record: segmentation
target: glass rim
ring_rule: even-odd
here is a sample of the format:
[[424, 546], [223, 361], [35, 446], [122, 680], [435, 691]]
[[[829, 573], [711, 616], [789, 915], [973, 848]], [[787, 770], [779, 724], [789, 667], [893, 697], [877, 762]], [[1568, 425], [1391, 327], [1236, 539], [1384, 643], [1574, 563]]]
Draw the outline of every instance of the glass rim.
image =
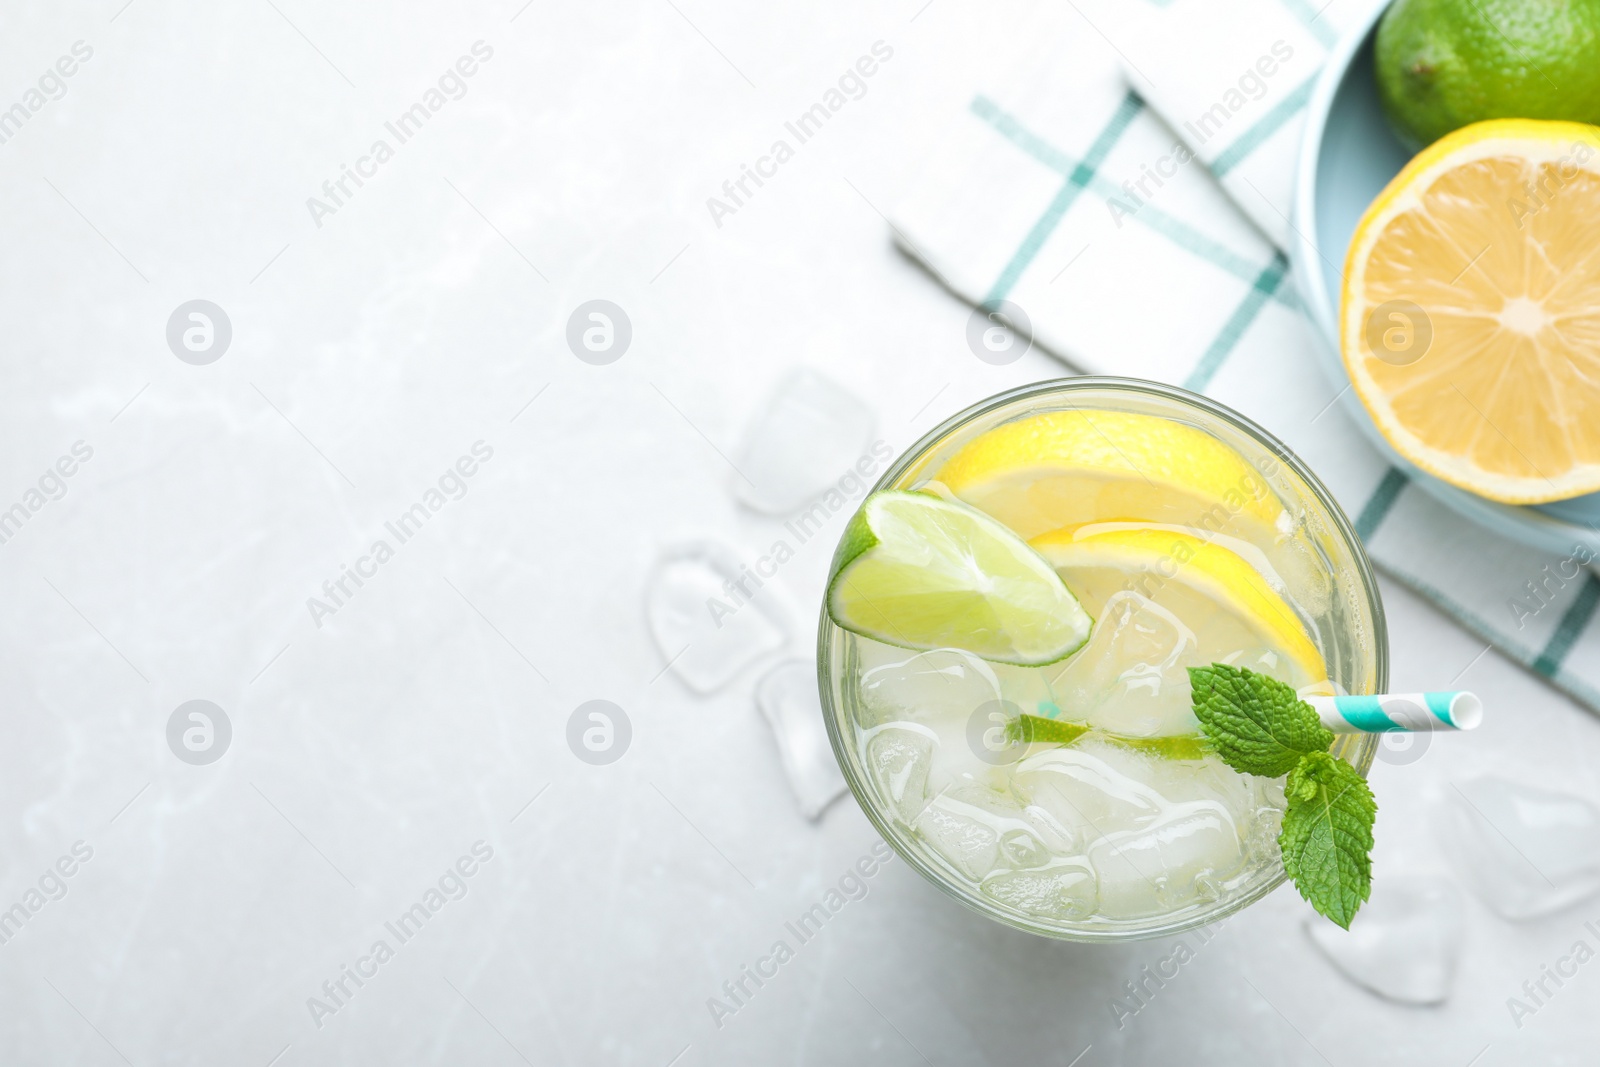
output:
[[[1355, 526], [1322, 481], [1278, 438], [1242, 414], [1200, 394], [1169, 384], [1128, 377], [1083, 375], [1049, 379], [1016, 387], [980, 400], [940, 422], [900, 453], [865, 495], [888, 489], [950, 433], [994, 410], [1031, 397], [1092, 389], [1106, 389], [1153, 396], [1199, 410], [1236, 428], [1268, 449], [1308, 487], [1313, 498], [1322, 506], [1354, 562], [1372, 622], [1375, 691], [1384, 692], [1388, 685], [1389, 653], [1386, 617], [1374, 570]], [[1158, 939], [1219, 922], [1264, 898], [1288, 880], [1280, 865], [1277, 875], [1216, 910], [1149, 927], [1066, 930], [1035, 923], [985, 902], [952, 883], [948, 874], [901, 844], [900, 837], [858, 777], [834, 707], [829, 617], [825, 592], [820, 612], [817, 655], [818, 682], [825, 722], [835, 759], [859, 807], [895, 854], [947, 896], [983, 916], [1031, 934], [1077, 943], [1109, 943]], [[1355, 763], [1364, 778], [1374, 760], [1376, 737], [1367, 738]]]

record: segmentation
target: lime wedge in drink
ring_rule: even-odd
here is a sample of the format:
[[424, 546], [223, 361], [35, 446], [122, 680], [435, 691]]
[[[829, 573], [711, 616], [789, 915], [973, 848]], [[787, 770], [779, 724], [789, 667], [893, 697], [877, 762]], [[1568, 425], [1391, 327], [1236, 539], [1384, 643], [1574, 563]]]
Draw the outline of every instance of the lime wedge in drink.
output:
[[1007, 738], [1027, 743], [1070, 744], [1091, 730], [1087, 724], [1077, 723], [1032, 715], [1024, 713], [1007, 725]]
[[[1137, 737], [1101, 732], [1093, 733], [1094, 738], [1154, 756], [1177, 760], [1197, 760], [1205, 758], [1210, 752], [1202, 737], [1196, 734], [1189, 734]], [[1026, 743], [1070, 744], [1091, 733], [1091, 725], [1032, 715], [1024, 713], [1007, 725], [1008, 738]]]
[[1090, 634], [1091, 620], [1048, 561], [1000, 522], [969, 507], [920, 492], [883, 491], [869, 497], [847, 527], [832, 564], [827, 601], [830, 617], [842, 628], [880, 642], [912, 649], [957, 648], [996, 662], [1033, 667], [1058, 661], [1081, 647]]
[[1214, 753], [1199, 734], [1168, 735], [1149, 737], [1135, 737], [1109, 734], [1101, 736], [1111, 743], [1143, 752], [1149, 755], [1174, 760], [1201, 760]]

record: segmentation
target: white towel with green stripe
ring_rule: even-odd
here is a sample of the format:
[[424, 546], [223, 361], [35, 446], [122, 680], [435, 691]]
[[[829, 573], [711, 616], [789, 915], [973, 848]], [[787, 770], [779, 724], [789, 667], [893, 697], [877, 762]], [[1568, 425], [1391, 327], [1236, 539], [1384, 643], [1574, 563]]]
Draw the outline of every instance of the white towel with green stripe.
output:
[[[1174, 0], [1162, 5], [1132, 0], [1126, 31], [1116, 39], [1124, 71], [1131, 87], [1164, 119], [1183, 146], [1208, 168], [1243, 211], [1278, 248], [1287, 248], [1292, 187], [1305, 107], [1329, 49], [1347, 27], [1355, 25], [1374, 0]], [[1155, 188], [1165, 169], [1181, 165], [1175, 160], [1141, 174], [1132, 195]]]
[[[1005, 78], [973, 86], [968, 105], [950, 120], [915, 184], [891, 215], [896, 240], [952, 290], [976, 305], [1009, 301], [1027, 316], [1035, 342], [1079, 370], [1164, 380], [1209, 394], [1265, 425], [1310, 464], [1352, 516], [1376, 563], [1503, 653], [1540, 674], [1592, 709], [1600, 712], [1600, 582], [1589, 569], [1587, 549], [1556, 556], [1501, 540], [1441, 507], [1383, 459], [1352, 424], [1317, 361], [1312, 326], [1302, 313], [1281, 247], [1301, 115], [1294, 102], [1315, 70], [1332, 35], [1316, 28], [1325, 19], [1348, 25], [1361, 9], [1306, 11], [1304, 0], [1076, 0], [1066, 5], [1044, 0], [1016, 25]], [[1219, 124], [1196, 121], [1215, 99], [1231, 105], [1218, 72], [1244, 73], [1241, 55], [1270, 88]], [[1429, 665], [1440, 688], [1466, 688], [1473, 663]], [[1254, 61], [1281, 38], [1294, 52], [1268, 75]], [[1165, 122], [1145, 100], [1163, 100]], [[1248, 37], [1247, 47], [1228, 44], [1235, 33]], [[1205, 165], [1222, 166], [1221, 186]]]

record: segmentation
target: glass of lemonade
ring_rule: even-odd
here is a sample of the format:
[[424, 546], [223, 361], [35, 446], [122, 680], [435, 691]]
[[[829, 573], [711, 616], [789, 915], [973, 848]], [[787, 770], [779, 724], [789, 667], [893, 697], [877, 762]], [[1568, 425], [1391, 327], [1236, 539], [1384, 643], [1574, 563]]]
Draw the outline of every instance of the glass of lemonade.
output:
[[[1371, 566], [1348, 519], [1309, 469], [1259, 426], [1208, 399], [1173, 387], [1127, 379], [1081, 377], [1031, 385], [996, 396], [945, 421], [897, 460], [874, 489], [919, 491], [989, 515], [1024, 540], [1059, 574], [1090, 620], [1085, 643], [1056, 662], [1025, 667], [959, 649], [899, 639], [896, 626], [841, 628], [825, 603], [819, 633], [819, 682], [833, 749], [855, 796], [878, 830], [904, 859], [945, 892], [985, 915], [1030, 932], [1071, 940], [1096, 941], [1165, 936], [1220, 919], [1261, 898], [1284, 880], [1277, 839], [1284, 802], [1283, 782], [1237, 774], [1207, 749], [1192, 711], [1187, 668], [1221, 662], [1272, 675], [1306, 694], [1385, 692], [1388, 667], [1384, 616]], [[1375, 735], [1342, 735], [1332, 750], [1365, 774], [1377, 747]]]

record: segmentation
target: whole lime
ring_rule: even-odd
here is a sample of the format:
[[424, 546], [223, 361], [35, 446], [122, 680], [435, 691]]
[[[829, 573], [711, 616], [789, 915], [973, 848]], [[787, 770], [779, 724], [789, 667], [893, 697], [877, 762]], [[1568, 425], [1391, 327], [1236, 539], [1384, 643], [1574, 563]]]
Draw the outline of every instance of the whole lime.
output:
[[1456, 129], [1484, 119], [1518, 117], [1600, 123], [1600, 0], [1396, 0], [1381, 18], [1376, 38], [1376, 80], [1385, 112], [1402, 138], [1419, 148]]

